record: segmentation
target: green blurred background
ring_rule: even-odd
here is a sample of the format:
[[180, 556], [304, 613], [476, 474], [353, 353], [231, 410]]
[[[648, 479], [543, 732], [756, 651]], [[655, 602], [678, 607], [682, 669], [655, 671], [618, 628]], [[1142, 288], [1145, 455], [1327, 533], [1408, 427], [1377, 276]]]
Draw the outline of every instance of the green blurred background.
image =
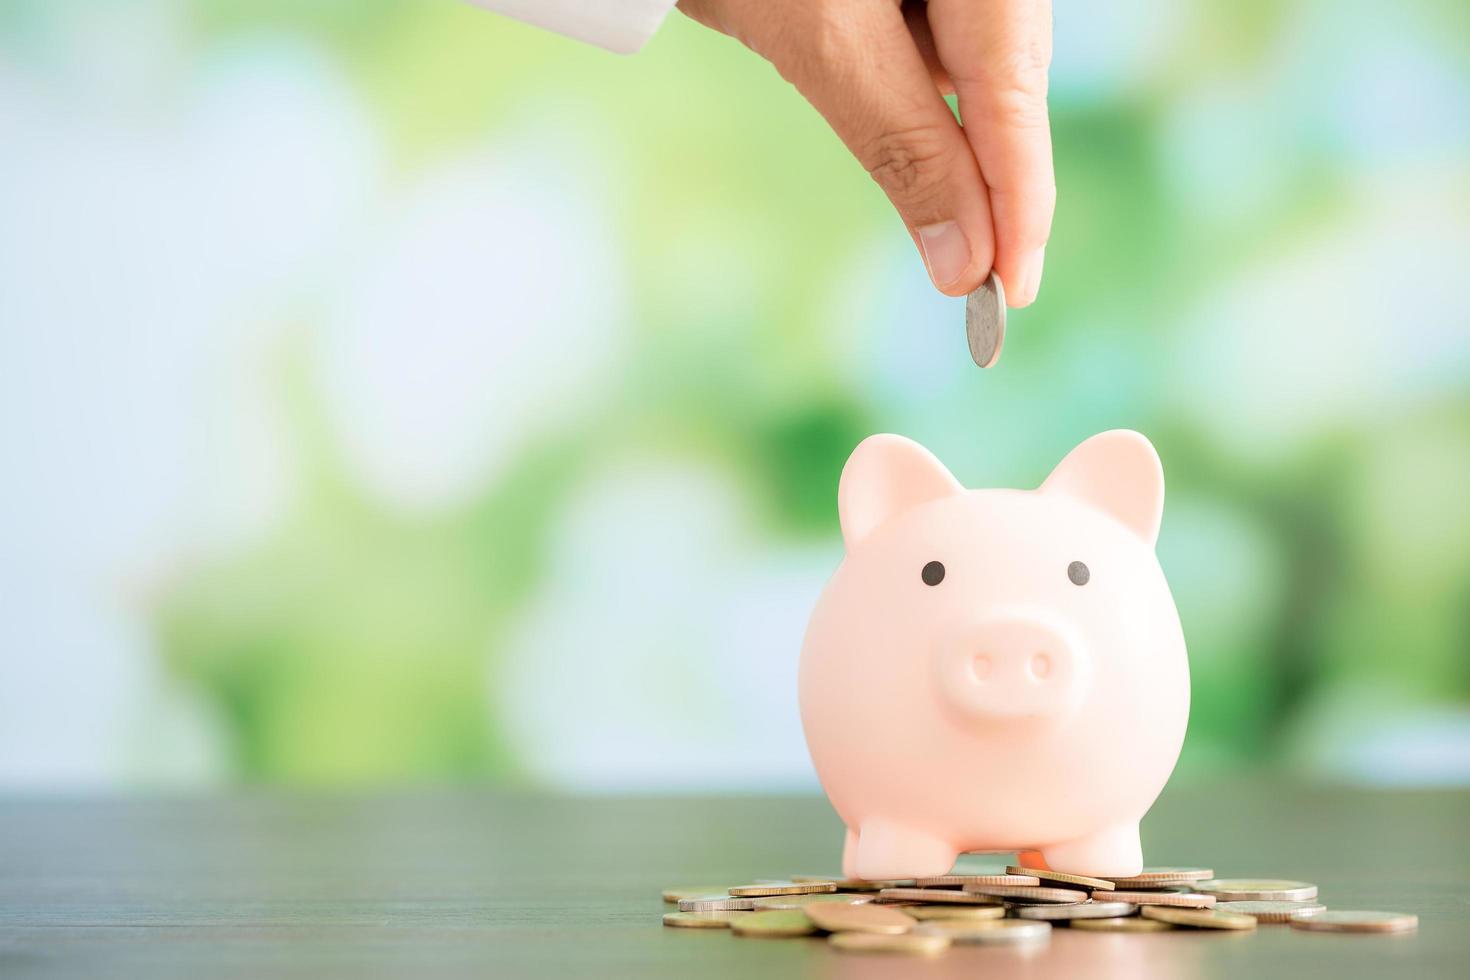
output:
[[1039, 303], [1014, 315], [1004, 361], [984, 374], [968, 363], [959, 302], [937, 295], [885, 200], [811, 109], [756, 56], [676, 15], [640, 55], [625, 60], [453, 2], [226, 0], [22, 2], [0, 6], [0, 460], [0, 784], [161, 785], [482, 781], [613, 791], [813, 788], [795, 706], [795, 663], [807, 612], [839, 556], [834, 483], [848, 451], [870, 431], [899, 431], [928, 445], [969, 485], [1034, 486], [1074, 443], [1111, 426], [1141, 429], [1161, 451], [1169, 487], [1160, 551], [1189, 638], [1195, 706], [1178, 779], [1261, 767], [1372, 784], [1470, 784], [1470, 315], [1462, 292], [1470, 241], [1470, 9], [1462, 3], [1058, 3], [1052, 106], [1060, 202]]

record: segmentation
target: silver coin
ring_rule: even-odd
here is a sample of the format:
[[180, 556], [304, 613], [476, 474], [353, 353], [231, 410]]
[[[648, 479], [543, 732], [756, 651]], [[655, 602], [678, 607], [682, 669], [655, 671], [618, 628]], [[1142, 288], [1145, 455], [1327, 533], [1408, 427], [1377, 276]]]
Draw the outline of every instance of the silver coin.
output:
[[1261, 923], [1286, 923], [1295, 918], [1317, 914], [1326, 910], [1324, 906], [1316, 902], [1304, 901], [1300, 902], [1288, 901], [1234, 901], [1217, 903], [1215, 907], [1218, 911], [1254, 916]]
[[1413, 914], [1390, 912], [1330, 910], [1306, 916], [1293, 917], [1290, 921], [1291, 928], [1311, 931], [1340, 932], [1400, 932], [1418, 929], [1418, 916]]
[[911, 934], [947, 936], [952, 942], [959, 944], [1003, 944], [1046, 940], [1050, 938], [1051, 927], [1049, 922], [1017, 919], [999, 919], [975, 922], [959, 920], [934, 920], [923, 922], [912, 930]]
[[686, 912], [723, 911], [754, 911], [756, 898], [752, 897], [734, 897], [727, 895], [709, 895], [678, 899], [678, 910]]
[[[1024, 886], [988, 885], [966, 884], [963, 889], [963, 894], [975, 896], [990, 896], [994, 901], [1003, 900], [1012, 904], [1079, 904], [1090, 900], [1086, 892], [1076, 889]], [[930, 900], [944, 901], [936, 897]]]
[[916, 888], [887, 888], [879, 892], [878, 901], [882, 903], [897, 902], [917, 902], [931, 904], [1001, 905], [1001, 898], [944, 889]]
[[984, 283], [967, 296], [965, 317], [967, 338], [970, 352], [975, 363], [982, 368], [988, 368], [998, 361], [1005, 335], [1006, 307], [1003, 285], [993, 270]]
[[1019, 907], [1014, 910], [1018, 918], [1031, 919], [1060, 920], [1091, 918], [1114, 918], [1130, 916], [1138, 913], [1137, 906], [1128, 903], [1103, 901], [1071, 905], [1032, 905]]
[[1300, 881], [1269, 879], [1213, 879], [1194, 883], [1195, 892], [1215, 895], [1219, 901], [1310, 901], [1317, 899], [1318, 889], [1315, 884]]

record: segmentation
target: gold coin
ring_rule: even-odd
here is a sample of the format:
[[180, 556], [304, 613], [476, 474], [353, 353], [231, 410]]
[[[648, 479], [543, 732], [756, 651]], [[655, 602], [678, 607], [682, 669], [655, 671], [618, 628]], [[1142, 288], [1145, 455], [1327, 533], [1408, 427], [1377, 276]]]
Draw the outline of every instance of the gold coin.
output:
[[1194, 884], [1195, 891], [1214, 895], [1222, 901], [1311, 901], [1317, 897], [1318, 889], [1316, 885], [1299, 881], [1264, 879], [1211, 879]]
[[978, 920], [1004, 918], [1006, 913], [1006, 907], [1000, 904], [992, 905], [917, 905], [904, 908], [904, 913], [918, 920], [951, 919]]
[[899, 935], [886, 935], [848, 931], [835, 933], [830, 936], [828, 942], [838, 949], [855, 952], [875, 952], [917, 954], [924, 955], [941, 952], [950, 945], [949, 937], [907, 934]]
[[965, 885], [964, 894], [980, 895], [1006, 899], [1011, 902], [1024, 904], [1045, 903], [1067, 904], [1085, 902], [1088, 897], [1087, 893], [1076, 889], [1026, 886], [994, 885]]
[[1152, 905], [1140, 907], [1140, 914], [1146, 918], [1169, 923], [1173, 925], [1230, 930], [1247, 930], [1256, 928], [1257, 920], [1251, 916], [1200, 908], [1183, 908]]
[[1325, 911], [1325, 906], [1312, 902], [1266, 901], [1234, 901], [1217, 903], [1216, 908], [1221, 911], [1250, 915], [1263, 923], [1286, 923], [1299, 916], [1313, 915]]
[[1023, 919], [1064, 920], [1125, 917], [1137, 914], [1138, 907], [1125, 902], [1093, 901], [1078, 904], [1058, 905], [1030, 905], [1015, 909], [1016, 916]]
[[911, 887], [915, 884], [914, 879], [880, 880], [852, 879], [836, 875], [797, 874], [790, 876], [790, 880], [797, 883], [830, 882], [834, 883], [838, 890], [846, 892], [878, 891], [884, 888], [899, 887]]
[[1124, 902], [1142, 906], [1166, 906], [1192, 908], [1210, 908], [1216, 905], [1217, 900], [1216, 896], [1189, 892], [1139, 891], [1111, 891], [1097, 890], [1091, 894], [1095, 901]]
[[944, 888], [958, 888], [968, 884], [1038, 886], [1042, 883], [1039, 878], [1030, 875], [1004, 873], [1006, 874], [956, 874], [920, 879], [916, 882], [919, 887]]
[[823, 904], [808, 907], [804, 912], [817, 927], [830, 932], [852, 931], [887, 934], [901, 934], [907, 932], [915, 926], [916, 920], [898, 909], [870, 904], [858, 905]]
[[753, 912], [730, 921], [730, 928], [736, 935], [758, 937], [783, 937], [808, 935], [815, 932], [815, 926], [802, 910], [771, 910]]
[[701, 886], [675, 887], [664, 889], [662, 893], [663, 902], [672, 904], [677, 903], [680, 899], [700, 897], [715, 894], [726, 894], [727, 885], [707, 885]]
[[1048, 922], [1018, 919], [997, 919], [986, 921], [939, 919], [922, 923], [914, 929], [916, 935], [946, 935], [954, 943], [1000, 944], [1044, 940], [1050, 937], [1051, 927]]
[[697, 912], [682, 912], [667, 912], [662, 916], [663, 925], [670, 927], [712, 929], [729, 928], [732, 921], [754, 913], [723, 911]]
[[1152, 866], [1145, 868], [1136, 876], [1114, 878], [1115, 890], [1140, 890], [1166, 887], [1174, 885], [1182, 885], [1213, 878], [1214, 874], [1213, 869], [1197, 868]]
[[1310, 931], [1372, 933], [1402, 932], [1418, 929], [1418, 919], [1416, 915], [1404, 913], [1373, 911], [1343, 910], [1332, 910], [1290, 919], [1290, 927]]
[[678, 907], [680, 911], [750, 911], [754, 909], [754, 898], [741, 898], [720, 894], [678, 899]]
[[1018, 866], [1009, 866], [1007, 870], [1008, 874], [1038, 878], [1043, 881], [1082, 886], [1094, 889], [1106, 889], [1111, 890], [1115, 888], [1114, 882], [1108, 880], [1080, 875]]
[[1070, 928], [1080, 930], [1091, 931], [1136, 933], [1166, 931], [1172, 928], [1169, 924], [1151, 919], [1142, 918], [1137, 916], [1123, 918], [1081, 919], [1070, 922]]
[[767, 896], [754, 899], [754, 909], [762, 910], [796, 909], [819, 903], [830, 903], [854, 905], [872, 902], [873, 898], [872, 894], [834, 893], [821, 893], [817, 894]]
[[773, 881], [763, 883], [733, 886], [728, 889], [729, 895], [747, 897], [761, 897], [779, 895], [830, 893], [837, 891], [836, 882], [826, 880], [813, 882]]
[[936, 889], [910, 888], [892, 888], [879, 891], [878, 902], [897, 901], [915, 901], [923, 903], [962, 904], [967, 905], [1001, 905], [999, 898], [959, 891]]

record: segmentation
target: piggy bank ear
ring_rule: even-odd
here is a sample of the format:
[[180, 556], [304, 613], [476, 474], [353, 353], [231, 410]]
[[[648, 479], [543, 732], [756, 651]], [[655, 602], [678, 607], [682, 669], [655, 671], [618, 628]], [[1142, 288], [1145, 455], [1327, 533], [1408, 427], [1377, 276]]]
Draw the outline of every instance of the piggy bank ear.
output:
[[1059, 463], [1040, 488], [1043, 493], [1065, 493], [1100, 509], [1124, 524], [1152, 547], [1156, 541], [1162, 517], [1164, 486], [1162, 467], [1154, 447], [1142, 434], [1129, 430], [1112, 430], [1089, 438], [1074, 449]]
[[917, 443], [898, 435], [878, 434], [869, 437], [859, 444], [846, 463], [840, 478], [838, 497], [840, 521], [846, 548], [850, 551], [880, 525], [895, 515], [919, 504], [963, 491], [963, 487], [934, 455]]

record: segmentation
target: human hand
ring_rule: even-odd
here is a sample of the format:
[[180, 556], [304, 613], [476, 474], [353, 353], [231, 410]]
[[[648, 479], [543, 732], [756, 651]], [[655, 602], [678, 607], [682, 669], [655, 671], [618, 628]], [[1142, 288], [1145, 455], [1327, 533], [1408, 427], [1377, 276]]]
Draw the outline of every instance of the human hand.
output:
[[[954, 297], [975, 289], [993, 267], [1002, 280], [1009, 306], [1027, 306], [1037, 295], [1056, 200], [1046, 96], [1051, 49], [1051, 0], [713, 0], [679, 0], [680, 9], [695, 20], [737, 39], [765, 58], [813, 104], [888, 196], [915, 240], [936, 287]], [[961, 126], [942, 97], [957, 94]]]

